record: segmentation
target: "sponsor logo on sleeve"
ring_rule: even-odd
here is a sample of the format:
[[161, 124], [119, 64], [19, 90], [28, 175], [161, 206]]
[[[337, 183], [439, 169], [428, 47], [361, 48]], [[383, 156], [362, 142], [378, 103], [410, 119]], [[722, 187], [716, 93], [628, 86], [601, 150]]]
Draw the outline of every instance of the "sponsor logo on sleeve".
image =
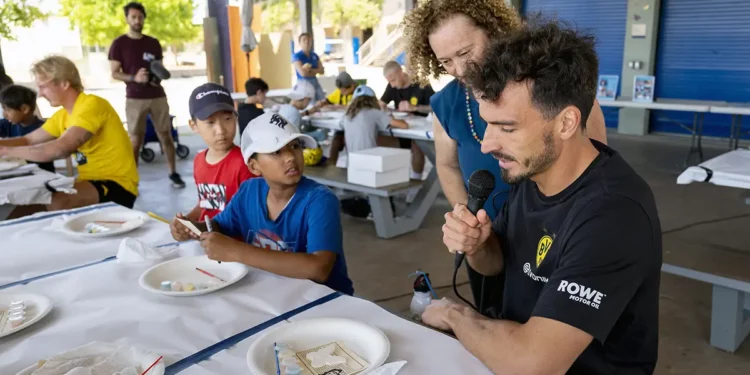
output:
[[559, 292], [563, 292], [569, 294], [569, 299], [597, 309], [599, 309], [603, 299], [606, 295], [596, 290], [577, 283], [561, 280], [557, 290]]

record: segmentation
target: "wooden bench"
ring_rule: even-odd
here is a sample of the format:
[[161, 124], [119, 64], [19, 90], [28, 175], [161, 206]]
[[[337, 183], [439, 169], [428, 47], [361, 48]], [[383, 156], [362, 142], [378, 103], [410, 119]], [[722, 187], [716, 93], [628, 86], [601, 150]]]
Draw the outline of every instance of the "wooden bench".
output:
[[[318, 167], [306, 167], [304, 175], [320, 184], [366, 195], [369, 201], [373, 216], [377, 235], [382, 238], [388, 239], [417, 230], [421, 225], [440, 191], [440, 187], [436, 174], [431, 173], [425, 181], [411, 181], [407, 183], [375, 188], [347, 182], [347, 169], [327, 165]], [[396, 217], [391, 205], [390, 198], [421, 186], [419, 192], [404, 214]]]
[[750, 251], [746, 252], [735, 251], [718, 248], [677, 239], [666, 235], [663, 240], [665, 249], [673, 249], [664, 252], [662, 271], [668, 273], [708, 283], [713, 286], [712, 297], [710, 345], [732, 353], [736, 351], [750, 332]]

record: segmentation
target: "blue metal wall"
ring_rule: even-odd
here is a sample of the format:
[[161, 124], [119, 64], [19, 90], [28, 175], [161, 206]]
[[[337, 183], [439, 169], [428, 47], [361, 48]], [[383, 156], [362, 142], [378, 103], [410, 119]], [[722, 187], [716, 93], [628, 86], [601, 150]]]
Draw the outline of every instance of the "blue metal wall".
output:
[[[662, 0], [660, 28], [658, 37], [655, 90], [655, 98], [666, 98], [708, 100], [735, 102], [750, 102], [750, 0]], [[666, 114], [671, 119], [687, 125], [692, 124], [692, 114], [663, 111], [652, 111], [650, 131], [688, 133], [676, 124], [663, 118]], [[706, 114], [703, 135], [728, 137], [731, 118], [727, 115]]]
[[[526, 0], [523, 5], [522, 13], [527, 16], [538, 12], [547, 17], [556, 17], [569, 23], [580, 30], [588, 32], [596, 36], [596, 48], [600, 63], [599, 74], [604, 74], [621, 76], [627, 16], [627, 0]], [[606, 127], [617, 127], [618, 119], [618, 114], [616, 110], [608, 110], [604, 108]]]

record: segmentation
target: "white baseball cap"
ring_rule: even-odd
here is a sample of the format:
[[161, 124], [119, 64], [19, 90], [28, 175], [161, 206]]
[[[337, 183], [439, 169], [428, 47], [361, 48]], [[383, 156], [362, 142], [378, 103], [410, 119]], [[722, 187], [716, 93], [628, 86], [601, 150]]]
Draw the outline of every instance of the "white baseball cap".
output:
[[307, 98], [314, 99], [316, 91], [314, 86], [311, 83], [304, 80], [299, 80], [294, 87], [292, 92], [287, 96], [293, 100], [301, 100]]
[[246, 163], [255, 153], [272, 153], [279, 150], [293, 140], [299, 139], [304, 147], [309, 148], [317, 148], [318, 145], [315, 139], [307, 135], [300, 133], [296, 126], [277, 113], [267, 112], [249, 122], [241, 137], [241, 149], [243, 157]]

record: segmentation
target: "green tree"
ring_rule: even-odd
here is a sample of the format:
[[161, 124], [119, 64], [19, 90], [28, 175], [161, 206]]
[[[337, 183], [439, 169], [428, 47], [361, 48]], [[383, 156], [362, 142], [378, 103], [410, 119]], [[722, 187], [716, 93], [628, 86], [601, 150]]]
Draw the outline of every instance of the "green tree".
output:
[[[63, 15], [69, 18], [72, 26], [78, 26], [81, 31], [81, 37], [84, 45], [90, 45], [109, 46], [116, 37], [126, 32], [128, 28], [125, 18], [123, 7], [128, 1], [92, 0], [60, 0]], [[143, 32], [160, 40], [163, 46], [170, 46], [177, 48], [196, 39], [200, 32], [200, 28], [192, 24], [192, 18], [194, 7], [192, 0], [140, 0], [146, 9], [147, 16]]]
[[15, 40], [11, 27], [30, 27], [35, 20], [45, 19], [47, 15], [36, 6], [30, 5], [28, 0], [3, 0], [0, 4], [0, 39], [6, 39]]
[[[327, 24], [333, 26], [336, 33], [340, 32], [341, 28], [345, 26], [358, 26], [362, 28], [374, 27], [379, 21], [381, 12], [382, 0], [312, 0], [312, 6], [314, 22]], [[268, 0], [263, 3], [263, 32], [279, 31], [297, 24], [299, 16], [298, 0]]]

